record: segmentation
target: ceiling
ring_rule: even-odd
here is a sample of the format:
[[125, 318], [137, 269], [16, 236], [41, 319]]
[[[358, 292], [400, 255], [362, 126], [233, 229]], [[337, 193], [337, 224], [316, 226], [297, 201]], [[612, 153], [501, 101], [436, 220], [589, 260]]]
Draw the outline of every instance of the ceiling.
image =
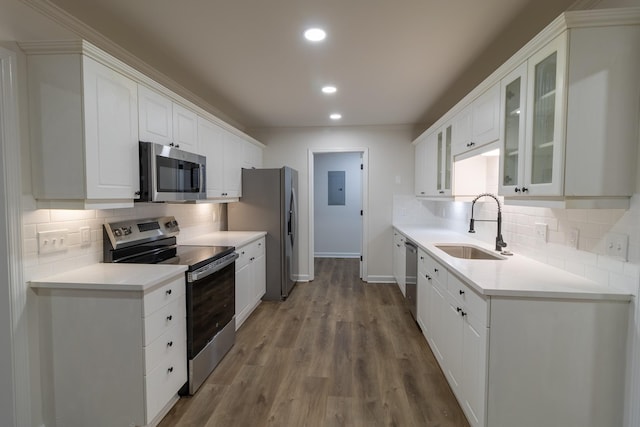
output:
[[[52, 3], [77, 18], [199, 97], [244, 130], [267, 127], [410, 124], [425, 127], [438, 118], [575, 0], [184, 0], [22, 0], [26, 3]], [[324, 42], [311, 44], [303, 39], [302, 32], [309, 26], [322, 26], [328, 34]], [[329, 96], [321, 94], [320, 87], [329, 83], [336, 85], [339, 92]], [[331, 112], [340, 112], [343, 117], [338, 123], [327, 118]]]

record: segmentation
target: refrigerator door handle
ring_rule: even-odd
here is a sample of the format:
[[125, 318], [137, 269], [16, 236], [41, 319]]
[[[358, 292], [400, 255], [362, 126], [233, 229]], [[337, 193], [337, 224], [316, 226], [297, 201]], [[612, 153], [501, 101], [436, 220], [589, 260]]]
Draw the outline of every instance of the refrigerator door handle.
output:
[[291, 237], [291, 242], [293, 247], [295, 241], [295, 234], [297, 218], [297, 204], [296, 199], [295, 192], [292, 188], [291, 199], [291, 209], [289, 212], [288, 233]]

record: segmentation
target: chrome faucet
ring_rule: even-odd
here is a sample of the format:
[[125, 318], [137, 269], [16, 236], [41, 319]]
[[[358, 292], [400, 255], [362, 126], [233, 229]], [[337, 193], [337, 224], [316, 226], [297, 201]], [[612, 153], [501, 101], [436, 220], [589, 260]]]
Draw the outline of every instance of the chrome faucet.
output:
[[[501, 233], [502, 231], [502, 221], [501, 206], [499, 201], [497, 197], [490, 193], [483, 193], [474, 198], [472, 202], [471, 215], [469, 233], [475, 233], [474, 226], [474, 221], [489, 222], [497, 222], [497, 232], [495, 250], [497, 251], [501, 251], [508, 245], [504, 241]], [[474, 220], [473, 211], [476, 201], [483, 197], [489, 197], [493, 198], [496, 202], [498, 206], [497, 220]]]

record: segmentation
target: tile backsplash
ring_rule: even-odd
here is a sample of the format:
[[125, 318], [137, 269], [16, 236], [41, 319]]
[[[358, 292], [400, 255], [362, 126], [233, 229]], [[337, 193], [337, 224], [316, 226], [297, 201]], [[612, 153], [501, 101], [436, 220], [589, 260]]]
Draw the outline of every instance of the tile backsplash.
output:
[[[181, 229], [178, 241], [185, 240], [201, 234], [226, 229], [226, 210], [223, 204], [157, 204], [145, 203], [126, 209], [90, 210], [73, 210], [35, 209], [35, 203], [31, 197], [25, 196], [23, 200], [23, 260], [25, 280], [28, 281], [103, 261], [103, 224], [121, 220], [172, 215], [176, 217]], [[67, 249], [62, 252], [47, 254], [38, 254], [38, 246], [37, 233], [43, 231], [58, 230], [68, 229]], [[85, 245], [81, 244], [80, 227], [90, 227], [91, 242]]]
[[[558, 209], [502, 205], [503, 235], [509, 250], [610, 286], [622, 287], [637, 295], [640, 281], [640, 193], [632, 196], [630, 209]], [[396, 196], [394, 200], [394, 223], [413, 224], [433, 224], [467, 234], [471, 210], [471, 202], [435, 201], [419, 200], [412, 196]], [[628, 236], [628, 260], [607, 256], [605, 241], [610, 232]], [[478, 200], [474, 209], [474, 219], [496, 219], [498, 205], [490, 198]], [[496, 234], [496, 222], [477, 222], [475, 238], [493, 244]], [[547, 224], [547, 241], [540, 239], [536, 233], [536, 224]], [[577, 229], [578, 234], [577, 249], [572, 240]]]

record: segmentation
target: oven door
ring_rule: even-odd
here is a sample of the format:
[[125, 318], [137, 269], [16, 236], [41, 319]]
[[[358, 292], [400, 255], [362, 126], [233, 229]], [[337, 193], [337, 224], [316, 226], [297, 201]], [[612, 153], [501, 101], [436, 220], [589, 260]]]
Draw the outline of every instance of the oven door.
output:
[[206, 199], [206, 157], [159, 144], [140, 142], [141, 200], [158, 202], [165, 201], [184, 201]]
[[189, 360], [194, 359], [225, 326], [234, 319], [235, 313], [235, 259], [237, 255], [231, 259], [229, 264], [214, 272], [193, 280], [188, 280], [186, 289], [187, 307], [187, 351]]

